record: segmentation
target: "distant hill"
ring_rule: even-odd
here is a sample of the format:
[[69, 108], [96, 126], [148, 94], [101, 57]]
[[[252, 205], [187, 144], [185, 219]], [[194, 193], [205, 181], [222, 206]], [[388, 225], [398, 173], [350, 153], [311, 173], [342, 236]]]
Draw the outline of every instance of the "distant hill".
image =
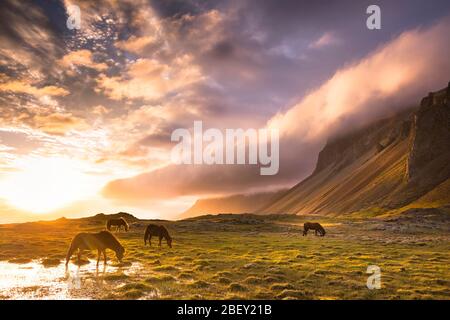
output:
[[247, 213], [254, 213], [259, 211], [260, 209], [268, 204], [286, 191], [285, 190], [274, 192], [267, 192], [244, 195], [234, 195], [223, 197], [199, 199], [193, 206], [179, 216], [180, 219], [189, 218], [209, 214], [230, 213], [234, 214]]
[[373, 214], [384, 212], [394, 209], [413, 207], [434, 207], [449, 206], [450, 200], [450, 83], [448, 88], [427, 95], [418, 107], [388, 119], [381, 120], [361, 130], [347, 134], [329, 141], [319, 155], [315, 170], [311, 175], [262, 209], [262, 213], [321, 214], [340, 214], [358, 212]]
[[101, 221], [105, 221], [110, 219], [114, 219], [123, 218], [128, 222], [133, 222], [138, 221], [140, 220], [131, 214], [124, 212], [118, 212], [120, 213], [112, 214], [108, 214], [100, 213], [93, 216], [88, 217], [80, 218], [82, 220]]

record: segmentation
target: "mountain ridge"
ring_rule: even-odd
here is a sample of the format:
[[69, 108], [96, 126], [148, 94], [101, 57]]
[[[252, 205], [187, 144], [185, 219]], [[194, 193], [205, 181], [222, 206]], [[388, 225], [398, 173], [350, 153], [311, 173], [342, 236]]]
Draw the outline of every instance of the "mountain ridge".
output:
[[389, 118], [380, 120], [366, 127], [330, 140], [319, 154], [316, 167], [312, 174], [285, 193], [282, 197], [263, 208], [262, 212], [268, 214], [280, 213], [301, 214], [346, 214], [359, 211], [374, 212], [383, 212], [401, 208], [414, 203], [426, 195], [434, 192], [433, 199], [444, 204], [448, 203], [448, 197], [444, 191], [448, 189], [450, 174], [450, 154], [448, 150], [450, 143], [450, 82], [447, 88], [431, 93], [421, 101], [420, 105]]

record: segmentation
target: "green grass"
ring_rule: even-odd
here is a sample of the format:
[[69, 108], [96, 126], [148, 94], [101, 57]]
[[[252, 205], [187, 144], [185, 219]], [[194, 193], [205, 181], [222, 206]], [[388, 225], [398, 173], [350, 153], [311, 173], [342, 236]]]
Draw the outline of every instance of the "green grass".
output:
[[[379, 220], [350, 220], [321, 217], [314, 218], [327, 226], [327, 237], [301, 236], [302, 224], [306, 218], [294, 216], [233, 216], [207, 217], [176, 222], [165, 222], [174, 239], [173, 248], [168, 248], [164, 241], [161, 249], [154, 240], [152, 247], [144, 246], [142, 236], [145, 223], [138, 227], [132, 225], [130, 232], [116, 234], [126, 249], [125, 264], [137, 263], [141, 266], [134, 272], [109, 274], [99, 275], [111, 290], [92, 291], [92, 299], [231, 299], [235, 298], [252, 299], [450, 299], [450, 247], [449, 234], [432, 230], [427, 233], [407, 230], [402, 232], [373, 227], [381, 225]], [[60, 222], [0, 226], [0, 260], [22, 262], [38, 259], [50, 267], [63, 260], [71, 239], [76, 233], [85, 230], [103, 230], [104, 222], [95, 223], [78, 220]], [[369, 291], [366, 286], [368, 265], [378, 265], [381, 269], [382, 289]], [[109, 265], [117, 264], [113, 252], [108, 252]], [[97, 254], [93, 251], [88, 257], [95, 259]]]

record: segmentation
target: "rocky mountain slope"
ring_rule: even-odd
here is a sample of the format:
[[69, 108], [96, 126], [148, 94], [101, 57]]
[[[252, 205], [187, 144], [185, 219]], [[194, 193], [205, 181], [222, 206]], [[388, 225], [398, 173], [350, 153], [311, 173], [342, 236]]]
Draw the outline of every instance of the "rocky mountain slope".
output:
[[244, 195], [234, 195], [223, 197], [200, 199], [196, 201], [194, 205], [184, 212], [178, 217], [179, 219], [194, 217], [207, 214], [230, 213], [234, 214], [243, 213], [251, 213], [258, 212], [263, 207], [267, 205], [285, 192], [286, 190], [275, 192], [267, 192]]
[[414, 207], [439, 207], [450, 206], [450, 83], [449, 87], [429, 95], [423, 99], [419, 107], [377, 122], [363, 129], [329, 141], [319, 155], [315, 171], [307, 178], [262, 209], [262, 213], [321, 214], [340, 214], [356, 212], [368, 214], [376, 214], [395, 209]]

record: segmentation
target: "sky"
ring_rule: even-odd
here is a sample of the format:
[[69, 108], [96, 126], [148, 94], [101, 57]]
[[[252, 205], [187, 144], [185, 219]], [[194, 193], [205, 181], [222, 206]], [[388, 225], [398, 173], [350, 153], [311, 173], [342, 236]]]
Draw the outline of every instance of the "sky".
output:
[[[0, 222], [20, 221], [62, 216], [71, 217], [126, 211], [139, 217], [174, 219], [199, 198], [281, 189], [294, 185], [313, 171], [318, 153], [330, 138], [417, 104], [428, 92], [444, 88], [450, 79], [450, 2], [446, 0], [351, 1], [249, 0], [210, 1], [202, 0], [182, 0], [25, 1], [6, 1], [0, 2]], [[257, 165], [176, 165], [171, 162], [171, 133], [178, 128], [192, 129], [195, 120], [210, 128], [277, 128], [280, 133], [280, 170], [276, 176], [261, 176]], [[376, 3], [381, 9], [381, 30], [369, 30], [366, 26], [366, 7]], [[66, 24], [72, 4], [80, 7], [81, 29], [69, 29]]]

